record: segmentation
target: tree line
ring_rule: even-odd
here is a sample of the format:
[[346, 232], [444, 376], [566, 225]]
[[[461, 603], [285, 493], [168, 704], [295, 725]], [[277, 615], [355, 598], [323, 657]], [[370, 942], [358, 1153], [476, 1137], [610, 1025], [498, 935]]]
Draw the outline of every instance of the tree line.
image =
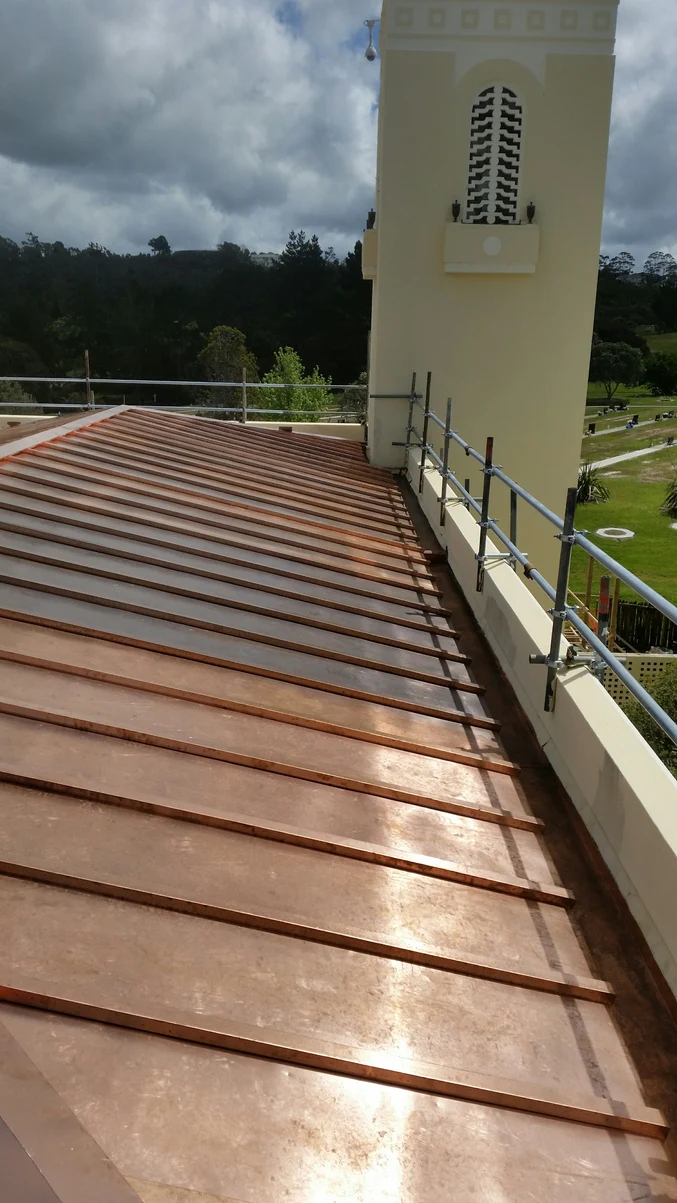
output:
[[[312, 399], [329, 406], [332, 397], [323, 385], [365, 381], [372, 287], [361, 276], [361, 242], [342, 260], [303, 231], [291, 233], [278, 263], [268, 268], [256, 262], [248, 250], [225, 241], [214, 250], [173, 251], [164, 234], [150, 239], [148, 254], [121, 255], [93, 243], [83, 249], [42, 241], [30, 232], [20, 244], [0, 236], [0, 376], [82, 376], [84, 348], [89, 350], [94, 377], [190, 380], [240, 378], [244, 367], [251, 382], [302, 384], [306, 391], [293, 390], [301, 409], [313, 411]], [[658, 396], [677, 393], [677, 355], [651, 354], [646, 333], [677, 331], [677, 261], [665, 251], [651, 253], [640, 270], [629, 252], [600, 258], [590, 379], [602, 382], [611, 403], [620, 385], [646, 382]], [[235, 400], [231, 394], [185, 388], [157, 398], [158, 402], [213, 405]], [[29, 398], [41, 403], [82, 399], [82, 391], [38, 385], [27, 386]], [[292, 392], [253, 390], [250, 405], [289, 411]], [[149, 403], [156, 389], [127, 389], [127, 401]], [[21, 389], [0, 385], [0, 402], [19, 400]], [[99, 395], [119, 400], [109, 388]], [[345, 399], [355, 402], [364, 395], [356, 392]]]
[[[0, 376], [83, 376], [83, 350], [89, 349], [93, 377], [187, 380], [226, 378], [213, 376], [220, 355], [231, 354], [230, 369], [238, 372], [246, 361], [250, 380], [278, 379], [310, 383], [356, 383], [366, 369], [371, 290], [361, 274], [361, 242], [341, 261], [330, 248], [322, 248], [317, 237], [292, 231], [278, 263], [270, 268], [256, 263], [248, 250], [226, 242], [214, 250], [174, 251], [163, 234], [149, 241], [149, 254], [117, 254], [95, 243], [83, 249], [42, 241], [30, 232], [20, 244], [0, 236]], [[38, 403], [82, 397], [82, 390], [34, 385], [24, 386]], [[156, 397], [159, 403], [193, 404], [194, 390], [172, 389], [170, 396]], [[126, 400], [149, 402], [152, 390], [127, 388]], [[218, 400], [210, 392], [201, 398], [205, 404]], [[111, 388], [99, 396], [112, 397]]]
[[677, 260], [667, 252], [657, 251], [650, 254], [640, 271], [629, 251], [611, 257], [604, 255], [600, 258], [594, 332], [589, 380], [603, 384], [607, 401], [612, 404], [620, 385], [632, 386], [643, 383], [657, 396], [677, 394], [677, 355], [667, 352], [652, 353], [646, 336], [652, 333], [668, 333], [677, 331]]

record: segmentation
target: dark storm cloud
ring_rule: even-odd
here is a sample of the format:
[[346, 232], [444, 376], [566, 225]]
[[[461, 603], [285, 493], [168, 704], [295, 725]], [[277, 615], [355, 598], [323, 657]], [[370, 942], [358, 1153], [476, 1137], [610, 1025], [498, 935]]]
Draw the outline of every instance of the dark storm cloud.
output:
[[677, 5], [671, 0], [621, 0], [617, 52], [618, 58], [609, 165], [604, 240], [609, 250], [629, 249], [641, 264], [652, 249], [677, 250], [677, 71], [675, 67], [675, 47], [677, 43]]
[[[344, 251], [360, 231], [374, 192], [376, 71], [362, 57], [362, 20], [373, 12], [365, 0], [97, 0], [2, 0], [0, 7], [0, 232], [19, 239], [26, 229], [74, 245], [96, 240], [121, 250], [143, 248], [150, 236], [163, 231], [175, 246], [213, 245], [224, 237], [259, 249], [280, 247], [290, 228], [303, 226]], [[639, 258], [654, 247], [675, 248], [677, 243], [677, 89], [672, 59], [677, 37], [677, 4], [671, 0], [622, 0], [605, 240], [610, 249], [630, 248]]]
[[144, 246], [148, 236], [162, 229], [179, 245], [210, 245], [223, 237], [256, 245], [279, 245], [291, 227], [303, 224], [347, 243], [358, 234], [373, 192], [375, 72], [345, 44], [361, 17], [361, 0], [343, 3], [338, 17], [329, 1], [283, 9], [267, 0], [73, 0], [5, 0], [0, 9], [0, 177], [0, 232], [16, 237], [31, 227], [44, 238]]

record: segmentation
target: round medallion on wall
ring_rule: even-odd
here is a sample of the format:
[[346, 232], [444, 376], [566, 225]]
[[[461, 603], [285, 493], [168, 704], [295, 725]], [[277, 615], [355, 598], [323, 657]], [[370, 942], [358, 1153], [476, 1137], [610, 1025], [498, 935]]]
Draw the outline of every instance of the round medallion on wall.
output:
[[487, 256], [494, 257], [500, 254], [503, 248], [502, 240], [497, 236], [489, 236], [484, 242], [483, 247], [484, 251]]

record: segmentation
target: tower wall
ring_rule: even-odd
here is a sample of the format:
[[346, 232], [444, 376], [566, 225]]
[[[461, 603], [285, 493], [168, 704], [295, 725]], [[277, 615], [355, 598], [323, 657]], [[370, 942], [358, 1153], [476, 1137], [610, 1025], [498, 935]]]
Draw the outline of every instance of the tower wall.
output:
[[[567, 487], [576, 482], [584, 415], [601, 230], [613, 78], [616, 0], [582, 0], [568, 4], [547, 0], [409, 0], [385, 0], [381, 38], [382, 72], [370, 381], [371, 394], [406, 393], [414, 369], [420, 382], [432, 370], [434, 409], [443, 418], [448, 394], [453, 398], [453, 425], [473, 444], [481, 449], [488, 434], [496, 438], [496, 461], [554, 510], [562, 512]], [[465, 224], [472, 107], [480, 92], [499, 84], [518, 96], [524, 114], [516, 225]], [[404, 453], [391, 444], [403, 437], [408, 403], [387, 399], [370, 401], [369, 456], [375, 464], [398, 466]], [[535, 561], [551, 571], [557, 551], [550, 528], [523, 510], [519, 542]], [[507, 501], [498, 485], [492, 517], [505, 518]], [[479, 477], [464, 457], [456, 466], [480, 489]], [[461, 219], [454, 225], [450, 208], [456, 199], [463, 205]], [[525, 219], [529, 201], [537, 206], [533, 226]]]

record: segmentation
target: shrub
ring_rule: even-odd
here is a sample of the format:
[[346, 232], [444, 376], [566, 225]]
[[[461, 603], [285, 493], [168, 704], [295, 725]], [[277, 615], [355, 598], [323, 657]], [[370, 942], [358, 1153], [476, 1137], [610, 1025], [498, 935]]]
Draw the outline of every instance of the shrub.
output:
[[[25, 391], [18, 382], [6, 381], [0, 381], [0, 404], [5, 412], [10, 406], [21, 406], [20, 412], [24, 414], [33, 413], [40, 415], [43, 411], [37, 404], [33, 395]], [[31, 408], [24, 408], [30, 406]]]
[[[673, 774], [677, 777], [677, 745], [667, 736], [643, 707], [633, 698], [624, 707], [624, 711], [649, 745]], [[649, 692], [668, 715], [677, 723], [677, 657], [675, 664], [667, 666], [651, 685]]]
[[320, 416], [336, 410], [336, 402], [330, 389], [331, 378], [324, 378], [316, 367], [311, 374], [307, 374], [299, 355], [292, 347], [281, 347], [275, 354], [273, 368], [262, 377], [265, 384], [285, 385], [289, 387], [257, 390], [257, 407], [276, 411], [277, 421], [315, 421]]
[[577, 500], [578, 504], [602, 503], [608, 501], [610, 494], [609, 490], [604, 483], [599, 469], [595, 468], [589, 463], [584, 463], [579, 470]]
[[677, 518], [677, 471], [675, 472], [672, 479], [668, 484], [664, 502], [661, 508], [663, 513], [673, 518]]
[[645, 370], [645, 380], [654, 396], [671, 396], [677, 393], [677, 355], [671, 353], [657, 352], [649, 357]]

